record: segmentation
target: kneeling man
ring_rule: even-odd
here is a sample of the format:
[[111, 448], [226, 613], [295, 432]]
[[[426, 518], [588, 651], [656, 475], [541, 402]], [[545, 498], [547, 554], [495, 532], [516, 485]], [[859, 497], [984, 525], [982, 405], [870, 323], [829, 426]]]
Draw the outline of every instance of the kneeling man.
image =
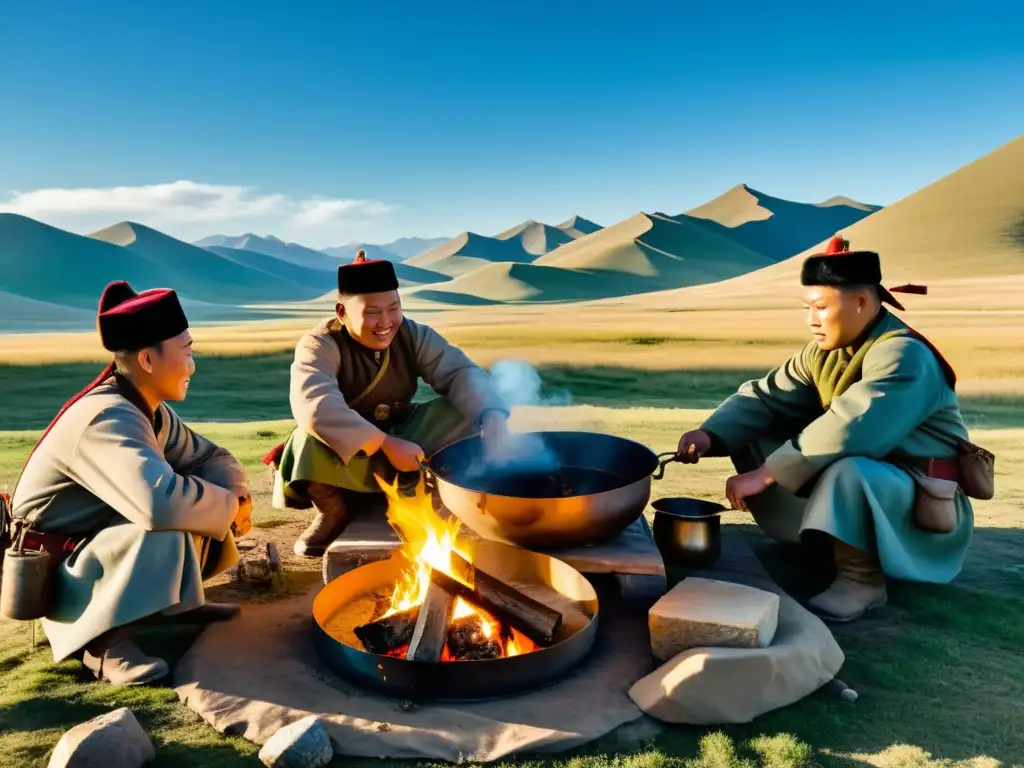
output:
[[232, 533], [243, 536], [250, 527], [251, 502], [244, 468], [231, 454], [188, 428], [164, 401], [183, 401], [194, 367], [188, 323], [175, 293], [161, 288], [136, 294], [125, 282], [109, 284], [99, 303], [98, 326], [103, 345], [116, 359], [92, 383], [63, 407], [30, 453], [11, 500], [14, 527], [29, 526], [28, 538], [51, 550], [74, 549], [57, 567], [55, 606], [42, 622], [56, 662], [84, 650], [83, 662], [97, 678], [117, 685], [147, 683], [168, 674], [164, 660], [144, 655], [131, 639], [132, 625], [156, 621], [209, 620], [232, 616], [238, 606], [205, 604], [203, 581], [225, 570], [239, 560]]
[[[826, 534], [834, 553], [837, 577], [831, 586], [808, 603], [823, 618], [847, 622], [886, 602], [885, 577], [946, 584], [959, 573], [974, 529], [970, 499], [952, 482], [948, 483], [944, 530], [922, 523], [914, 509], [918, 482], [958, 480], [957, 439], [968, 437], [955, 392], [955, 373], [933, 346], [885, 308], [883, 302], [904, 309], [882, 285], [878, 254], [848, 251], [848, 243], [837, 236], [823, 253], [807, 258], [802, 271], [809, 325], [814, 338], [801, 352], [762, 379], [746, 383], [697, 429], [682, 436], [678, 450], [685, 461], [705, 456], [730, 456], [739, 474], [729, 479], [725, 493], [735, 509], [749, 509], [760, 528], [779, 541], [799, 544], [809, 533]], [[912, 286], [894, 290], [917, 292]]]
[[[380, 493], [375, 473], [391, 480], [396, 472], [418, 472], [420, 460], [452, 441], [481, 431], [488, 446], [495, 446], [507, 433], [508, 404], [493, 385], [488, 374], [431, 328], [403, 316], [396, 274], [391, 261], [367, 260], [360, 250], [353, 263], [338, 268], [338, 297], [335, 316], [302, 337], [297, 346], [291, 370], [290, 403], [297, 427], [287, 441], [268, 454], [264, 461], [275, 469], [274, 507], [317, 510], [312, 523], [293, 546], [298, 556], [317, 557], [344, 529], [350, 520], [345, 495]], [[421, 404], [412, 404], [420, 378], [441, 396]]]

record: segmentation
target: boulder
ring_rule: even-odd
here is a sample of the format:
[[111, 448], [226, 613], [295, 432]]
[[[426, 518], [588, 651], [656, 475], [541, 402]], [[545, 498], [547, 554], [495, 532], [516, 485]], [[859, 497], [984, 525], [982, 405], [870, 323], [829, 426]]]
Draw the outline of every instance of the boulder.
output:
[[316, 768], [327, 765], [332, 761], [334, 754], [332, 742], [323, 721], [318, 716], [309, 716], [296, 721], [278, 730], [267, 741], [259, 753], [259, 758], [263, 764], [271, 768]]
[[155, 758], [155, 750], [151, 741], [130, 710], [126, 708], [120, 708], [78, 725], [65, 733], [55, 747], [48, 764], [48, 768], [109, 768], [114, 765], [120, 768], [139, 768]]
[[652, 654], [661, 661], [666, 661], [692, 648], [764, 648], [771, 644], [778, 626], [779, 596], [775, 593], [739, 584], [696, 577], [687, 577], [655, 603], [649, 611], [648, 618]]

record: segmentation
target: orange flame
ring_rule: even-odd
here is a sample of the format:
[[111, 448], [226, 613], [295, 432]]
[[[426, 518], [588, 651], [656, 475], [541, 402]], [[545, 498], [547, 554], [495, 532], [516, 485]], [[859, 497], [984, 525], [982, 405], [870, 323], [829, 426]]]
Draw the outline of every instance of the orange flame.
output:
[[[378, 475], [376, 480], [388, 498], [387, 518], [390, 525], [398, 531], [403, 541], [399, 553], [411, 564], [403, 570], [392, 594], [390, 604], [383, 617], [419, 606], [425, 601], [432, 570], [437, 570], [471, 588], [471, 575], [454, 566], [451, 554], [456, 553], [467, 562], [473, 562], [472, 548], [466, 540], [458, 538], [460, 522], [457, 518], [443, 519], [434, 509], [430, 493], [426, 491], [424, 481], [420, 479], [413, 494], [406, 497], [397, 491], [397, 479], [389, 484]], [[505, 656], [513, 656], [537, 650], [538, 646], [514, 628], [508, 628], [509, 636], [503, 637], [501, 623], [488, 613], [459, 597], [453, 608], [452, 622], [474, 616], [479, 624], [481, 634], [487, 639], [499, 638]], [[441, 661], [454, 661], [446, 647]]]

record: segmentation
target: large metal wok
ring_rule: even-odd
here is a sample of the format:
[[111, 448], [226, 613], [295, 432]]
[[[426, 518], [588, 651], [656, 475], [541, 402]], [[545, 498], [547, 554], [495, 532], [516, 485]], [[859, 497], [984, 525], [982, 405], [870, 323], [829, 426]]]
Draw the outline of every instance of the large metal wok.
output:
[[513, 456], [486, 456], [480, 435], [460, 439], [435, 453], [422, 467], [428, 480], [433, 483], [444, 506], [481, 537], [523, 547], [548, 549], [597, 542], [615, 535], [642, 515], [651, 495], [651, 479], [662, 479], [666, 463], [677, 459], [676, 451], [658, 455], [640, 443], [607, 434], [572, 431], [514, 433], [512, 437], [517, 442]]

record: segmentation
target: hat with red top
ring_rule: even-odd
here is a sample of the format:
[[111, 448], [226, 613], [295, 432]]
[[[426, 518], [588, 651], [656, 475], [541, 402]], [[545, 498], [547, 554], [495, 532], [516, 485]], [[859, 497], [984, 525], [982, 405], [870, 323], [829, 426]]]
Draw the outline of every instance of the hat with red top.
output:
[[398, 281], [393, 264], [386, 260], [367, 260], [365, 251], [360, 248], [351, 264], [342, 265], [338, 269], [338, 292], [346, 295], [363, 294], [385, 292], [398, 289]]
[[97, 316], [97, 326], [104, 348], [111, 351], [126, 350], [135, 350], [157, 345], [182, 333], [189, 327], [188, 322], [175, 291], [168, 289], [152, 289], [136, 293], [124, 280], [109, 283], [101, 296]]
[[823, 252], [808, 257], [802, 266], [801, 283], [806, 286], [819, 285], [838, 287], [848, 287], [866, 285], [875, 286], [882, 301], [890, 304], [901, 311], [905, 309], [892, 295], [893, 292], [926, 295], [928, 287], [909, 284], [888, 289], [881, 285], [882, 279], [879, 255], [872, 251], [849, 251], [849, 242], [837, 234], [832, 238]]
[[[100, 298], [97, 314], [97, 327], [104, 348], [110, 351], [130, 351], [157, 345], [182, 333], [188, 328], [188, 323], [175, 292], [169, 289], [150, 289], [137, 294], [126, 281], [117, 281], [109, 283]], [[109, 379], [116, 370], [112, 361], [85, 387], [65, 403], [43, 432], [29, 454], [30, 458], [64, 413], [74, 404]]]

